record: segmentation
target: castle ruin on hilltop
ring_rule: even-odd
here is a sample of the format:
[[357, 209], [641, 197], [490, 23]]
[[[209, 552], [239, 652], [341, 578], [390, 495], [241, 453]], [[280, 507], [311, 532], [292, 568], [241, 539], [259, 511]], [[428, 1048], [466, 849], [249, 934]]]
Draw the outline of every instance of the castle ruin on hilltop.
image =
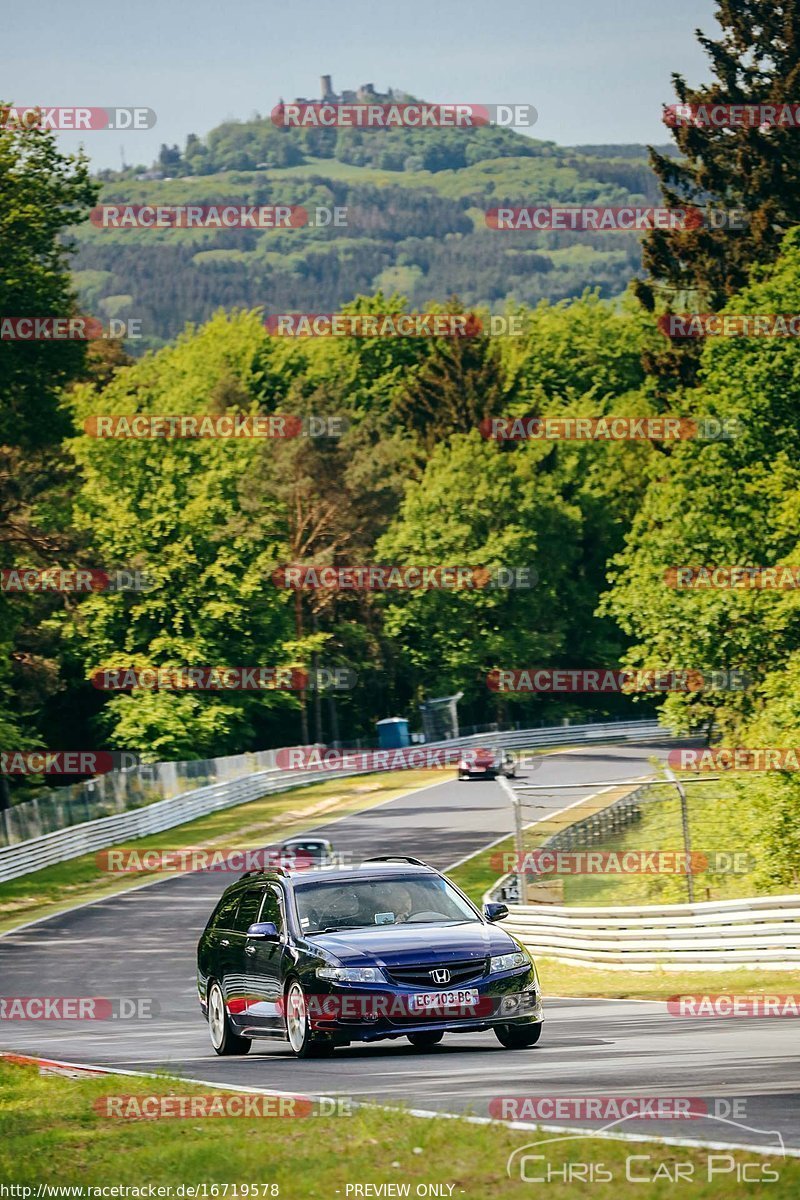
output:
[[320, 80], [321, 96], [313, 99], [302, 97], [296, 97], [292, 102], [296, 104], [343, 103], [351, 104], [356, 103], [401, 102], [413, 99], [406, 93], [390, 87], [386, 93], [375, 92], [374, 83], [365, 83], [355, 90], [345, 90], [341, 93], [335, 93], [332, 84], [332, 77], [328, 75], [322, 75]]

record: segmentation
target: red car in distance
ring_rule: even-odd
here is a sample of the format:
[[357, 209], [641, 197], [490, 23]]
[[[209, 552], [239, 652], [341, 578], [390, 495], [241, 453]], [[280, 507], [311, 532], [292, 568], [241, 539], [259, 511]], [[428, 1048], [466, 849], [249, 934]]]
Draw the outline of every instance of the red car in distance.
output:
[[485, 779], [496, 779], [498, 775], [503, 775], [508, 778], [516, 778], [516, 763], [511, 753], [498, 747], [482, 747], [465, 750], [458, 763], [458, 780], [465, 780], [474, 778]]

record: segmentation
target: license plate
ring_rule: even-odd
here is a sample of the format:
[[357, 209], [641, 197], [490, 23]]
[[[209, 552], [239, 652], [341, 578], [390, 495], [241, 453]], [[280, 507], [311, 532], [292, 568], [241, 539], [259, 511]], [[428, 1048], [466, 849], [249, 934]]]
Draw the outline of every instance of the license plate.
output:
[[429, 1009], [450, 1008], [458, 1008], [477, 1005], [479, 996], [477, 989], [472, 988], [420, 993], [416, 993], [411, 998], [411, 1008], [416, 1011]]

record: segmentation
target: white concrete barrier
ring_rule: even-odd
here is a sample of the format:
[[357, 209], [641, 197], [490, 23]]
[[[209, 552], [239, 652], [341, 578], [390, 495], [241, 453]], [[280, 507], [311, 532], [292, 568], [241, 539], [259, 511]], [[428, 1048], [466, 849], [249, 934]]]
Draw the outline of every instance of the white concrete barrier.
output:
[[738, 966], [780, 969], [800, 968], [800, 895], [782, 895], [689, 904], [602, 907], [598, 908], [543, 905], [512, 905], [504, 926], [536, 956], [551, 957], [572, 965], [604, 967], [609, 970], [700, 970], [734, 968]]

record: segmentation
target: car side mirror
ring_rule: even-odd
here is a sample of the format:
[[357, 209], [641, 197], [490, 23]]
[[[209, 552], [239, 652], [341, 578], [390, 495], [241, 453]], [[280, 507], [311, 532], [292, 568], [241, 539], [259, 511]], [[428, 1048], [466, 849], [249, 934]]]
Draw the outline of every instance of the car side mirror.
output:
[[497, 902], [484, 904], [484, 915], [486, 920], [490, 922], [496, 922], [505, 918], [509, 915], [509, 910], [506, 904]]
[[258, 922], [251, 925], [247, 931], [247, 937], [249, 938], [273, 942], [279, 941], [279, 935], [277, 927], [274, 922]]

